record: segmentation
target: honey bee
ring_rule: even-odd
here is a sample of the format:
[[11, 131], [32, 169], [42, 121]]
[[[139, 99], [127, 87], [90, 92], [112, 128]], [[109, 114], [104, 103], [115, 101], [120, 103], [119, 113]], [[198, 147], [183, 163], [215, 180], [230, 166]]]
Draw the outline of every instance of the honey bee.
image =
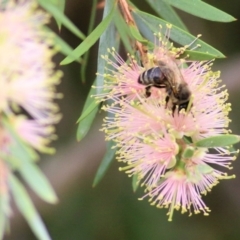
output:
[[167, 65], [164, 61], [158, 61], [155, 67], [149, 69], [141, 73], [138, 78], [138, 83], [146, 86], [146, 97], [151, 97], [151, 90], [150, 92], [151, 87], [161, 88], [165, 88], [167, 93], [166, 100], [166, 108], [170, 100], [172, 104], [172, 109], [173, 113], [178, 105], [178, 112], [182, 109], [188, 110], [187, 109], [191, 96], [191, 92], [187, 84], [184, 80], [179, 68], [175, 62]]

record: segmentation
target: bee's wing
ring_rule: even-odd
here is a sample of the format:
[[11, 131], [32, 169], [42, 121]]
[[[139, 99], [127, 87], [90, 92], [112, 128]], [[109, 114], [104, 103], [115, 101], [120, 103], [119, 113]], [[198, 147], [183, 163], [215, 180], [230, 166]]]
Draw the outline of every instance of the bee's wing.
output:
[[[163, 66], [165, 67], [160, 67], [160, 68], [162, 72], [166, 78], [171, 87], [174, 88], [176, 85], [176, 81], [177, 77], [176, 76], [176, 72], [172, 67], [168, 66]], [[178, 69], [177, 71], [179, 71]]]

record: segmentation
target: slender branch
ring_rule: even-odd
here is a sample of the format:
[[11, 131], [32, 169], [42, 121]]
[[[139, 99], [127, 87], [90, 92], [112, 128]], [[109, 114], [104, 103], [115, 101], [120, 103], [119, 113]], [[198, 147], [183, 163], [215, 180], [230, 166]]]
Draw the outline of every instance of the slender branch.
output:
[[[120, 6], [121, 12], [125, 20], [128, 25], [131, 25], [137, 28], [137, 26], [132, 16], [130, 7], [129, 6], [126, 0], [118, 0], [119, 6]], [[147, 51], [147, 46], [143, 45], [143, 44], [136, 40], [135, 39], [135, 44], [136, 50], [138, 50], [140, 55], [141, 61], [143, 65], [143, 66], [147, 66], [148, 60], [147, 54], [148, 50]]]
[[131, 14], [129, 6], [127, 2], [125, 1], [127, 0], [119, 0], [119, 4], [121, 9], [121, 11], [125, 20], [128, 25], [132, 25], [136, 26], [135, 22]]

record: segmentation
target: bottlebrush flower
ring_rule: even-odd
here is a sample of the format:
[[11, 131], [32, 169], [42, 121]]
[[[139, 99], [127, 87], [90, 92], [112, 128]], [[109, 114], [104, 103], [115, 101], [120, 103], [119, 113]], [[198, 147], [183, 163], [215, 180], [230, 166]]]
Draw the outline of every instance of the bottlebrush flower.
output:
[[[220, 167], [230, 168], [230, 164], [236, 157], [225, 147], [215, 147], [210, 153], [208, 147], [198, 147], [196, 144], [199, 140], [213, 136], [229, 133], [228, 127], [229, 121], [228, 114], [230, 110], [230, 104], [226, 103], [228, 96], [227, 92], [218, 80], [220, 73], [211, 71], [212, 61], [205, 62], [187, 61], [178, 58], [188, 46], [181, 48], [174, 48], [173, 44], [169, 43], [170, 25], [164, 37], [160, 32], [153, 52], [147, 54], [148, 62], [143, 68], [132, 55], [126, 63], [113, 49], [109, 51], [111, 57], [103, 56], [110, 66], [104, 75], [105, 79], [102, 94], [95, 96], [98, 101], [108, 100], [110, 104], [106, 104], [101, 108], [110, 113], [104, 120], [103, 129], [106, 135], [106, 140], [113, 140], [118, 148], [117, 159], [127, 165], [120, 168], [130, 176], [136, 176], [140, 184], [146, 187], [146, 193], [143, 198], [150, 197], [150, 201], [158, 207], [169, 208], [169, 220], [172, 220], [173, 211], [182, 209], [182, 213], [187, 211], [197, 213], [202, 212], [207, 215], [209, 210], [201, 198], [201, 194], [205, 194], [222, 179], [232, 178], [218, 168]], [[139, 84], [139, 77], [142, 72], [157, 66], [160, 60], [175, 74], [174, 81], [184, 80], [191, 93], [187, 109], [180, 109], [177, 104], [174, 112], [171, 93], [167, 93], [165, 88], [150, 87], [151, 96], [146, 98], [146, 85]], [[170, 101], [166, 104], [166, 96], [170, 96]], [[176, 83], [170, 82], [170, 87]]]
[[[56, 85], [59, 84], [62, 73], [54, 69], [54, 64], [51, 59], [56, 53], [52, 36], [43, 29], [44, 25], [49, 22], [49, 15], [38, 9], [35, 1], [10, 1], [1, 7], [0, 22], [0, 49], [1, 53], [0, 64], [0, 72], [1, 76], [0, 85], [0, 113], [8, 117], [12, 124], [17, 124], [16, 130], [18, 131], [19, 136], [29, 144], [39, 150], [46, 151], [46, 145], [50, 142], [52, 131], [51, 125], [58, 122], [60, 118], [58, 106], [54, 103], [54, 99], [61, 97], [61, 94], [56, 93]], [[25, 111], [31, 119], [19, 117], [14, 115], [20, 115]]]

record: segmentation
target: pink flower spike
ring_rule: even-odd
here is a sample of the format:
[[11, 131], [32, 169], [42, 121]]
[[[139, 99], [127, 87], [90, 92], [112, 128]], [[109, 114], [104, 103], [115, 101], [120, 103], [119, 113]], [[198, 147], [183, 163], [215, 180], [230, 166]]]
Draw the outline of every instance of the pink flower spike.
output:
[[231, 163], [236, 159], [233, 155], [239, 151], [229, 151], [228, 146], [222, 147], [217, 147], [210, 152], [208, 148], [198, 148], [197, 142], [202, 139], [210, 137], [229, 133], [228, 125], [230, 121], [228, 115], [231, 108], [227, 102], [228, 94], [220, 84], [220, 72], [211, 71], [212, 61], [201, 62], [178, 59], [181, 55], [194, 41], [190, 45], [180, 48], [175, 48], [169, 40], [171, 26], [167, 24], [167, 30], [164, 36], [160, 33], [156, 34], [157, 40], [153, 51], [147, 53], [147, 60], [144, 67], [131, 55], [126, 63], [114, 49], [109, 51], [114, 60], [110, 60], [106, 55], [104, 59], [111, 65], [104, 74], [105, 80], [102, 94], [95, 96], [97, 101], [107, 100], [102, 109], [109, 113], [104, 121], [102, 130], [105, 132], [106, 140], [113, 140], [117, 149], [117, 160], [126, 165], [119, 168], [131, 177], [135, 176], [140, 184], [146, 188], [146, 193], [143, 198], [149, 197], [153, 205], [169, 208], [169, 220], [172, 220], [174, 209], [181, 209], [183, 213], [188, 211], [190, 214], [202, 212], [207, 216], [210, 210], [203, 201], [201, 195], [206, 193], [222, 179], [229, 179], [235, 177], [214, 168], [220, 166], [231, 170]]

